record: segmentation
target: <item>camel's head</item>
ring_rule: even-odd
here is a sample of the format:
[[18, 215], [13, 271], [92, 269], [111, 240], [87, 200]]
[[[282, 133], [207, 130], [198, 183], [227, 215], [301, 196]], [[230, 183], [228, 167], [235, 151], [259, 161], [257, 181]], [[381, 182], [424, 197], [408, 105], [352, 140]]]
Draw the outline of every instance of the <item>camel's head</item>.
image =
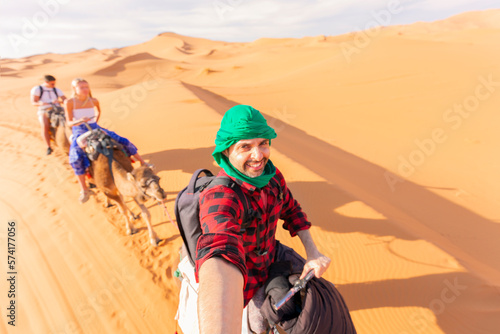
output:
[[130, 173], [126, 173], [129, 181], [134, 182], [137, 187], [140, 191], [141, 196], [140, 201], [146, 201], [148, 196], [158, 201], [163, 201], [166, 197], [164, 190], [161, 187], [159, 183], [160, 177], [154, 174], [151, 168], [146, 166], [142, 166], [135, 169]]

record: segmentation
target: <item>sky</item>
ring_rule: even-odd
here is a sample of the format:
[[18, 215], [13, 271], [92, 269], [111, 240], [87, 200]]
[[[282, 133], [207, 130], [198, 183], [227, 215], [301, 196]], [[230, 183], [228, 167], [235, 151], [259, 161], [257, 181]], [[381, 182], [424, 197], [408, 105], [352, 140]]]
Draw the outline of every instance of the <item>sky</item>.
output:
[[0, 0], [0, 58], [18, 58], [36, 54], [78, 52], [91, 48], [101, 49], [127, 46], [144, 42], [163, 32], [173, 32], [183, 35], [233, 42], [248, 42], [263, 37], [299, 37], [325, 35], [337, 35], [372, 27], [373, 23], [380, 25], [410, 24], [419, 21], [433, 21], [443, 19], [467, 11], [500, 8], [500, 0], [307, 0], [210, 0], [206, 1], [182, 0], [150, 0], [146, 1], [132, 0], [110, 1], [105, 0]]

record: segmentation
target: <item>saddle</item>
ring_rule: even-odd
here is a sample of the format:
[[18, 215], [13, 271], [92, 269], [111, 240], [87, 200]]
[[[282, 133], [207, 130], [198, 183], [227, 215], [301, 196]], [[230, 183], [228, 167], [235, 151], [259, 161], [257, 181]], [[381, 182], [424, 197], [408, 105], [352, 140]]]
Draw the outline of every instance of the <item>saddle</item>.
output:
[[89, 160], [93, 161], [97, 160], [99, 154], [103, 154], [110, 159], [113, 155], [113, 151], [115, 148], [123, 151], [123, 146], [111, 138], [106, 132], [99, 128], [88, 131], [77, 138], [77, 143], [84, 151], [88, 155]]
[[47, 110], [48, 117], [52, 128], [56, 128], [60, 125], [64, 126], [65, 124], [65, 119], [64, 110], [62, 107], [53, 105], [49, 110]]

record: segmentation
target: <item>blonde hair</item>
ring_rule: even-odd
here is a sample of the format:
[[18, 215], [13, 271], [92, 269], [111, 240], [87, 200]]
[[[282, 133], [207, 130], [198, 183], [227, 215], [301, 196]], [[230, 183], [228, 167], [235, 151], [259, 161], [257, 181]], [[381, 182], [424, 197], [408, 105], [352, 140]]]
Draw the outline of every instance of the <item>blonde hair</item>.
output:
[[[78, 84], [78, 83], [83, 82], [89, 84], [87, 83], [89, 82], [82, 78], [76, 78], [71, 82], [72, 90], [73, 90], [72, 97], [75, 97], [76, 95], [76, 88]], [[91, 98], [93, 97], [89, 86], [89, 95]]]

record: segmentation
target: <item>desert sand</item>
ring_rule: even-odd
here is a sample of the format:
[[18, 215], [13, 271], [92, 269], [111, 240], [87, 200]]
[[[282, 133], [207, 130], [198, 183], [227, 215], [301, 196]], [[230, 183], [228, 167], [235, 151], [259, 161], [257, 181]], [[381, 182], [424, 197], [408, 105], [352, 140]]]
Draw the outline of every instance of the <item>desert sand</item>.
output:
[[[498, 147], [500, 142], [500, 10], [465, 13], [442, 21], [396, 26], [338, 36], [319, 36], [296, 39], [260, 39], [250, 43], [230, 43], [164, 33], [144, 43], [119, 49], [91, 50], [72, 54], [48, 54], [1, 60], [0, 123], [0, 207], [2, 268], [6, 268], [7, 221], [17, 222], [17, 327], [7, 325], [7, 281], [0, 279], [1, 333], [174, 333], [178, 286], [173, 276], [181, 243], [178, 231], [154, 202], [148, 202], [156, 232], [163, 240], [156, 249], [149, 244], [145, 224], [139, 220], [140, 233], [127, 237], [123, 220], [116, 207], [104, 209], [104, 194], [98, 194], [83, 205], [78, 203], [79, 185], [61, 149], [46, 157], [34, 106], [29, 103], [29, 91], [46, 73], [56, 76], [58, 87], [71, 96], [70, 81], [76, 77], [86, 78], [103, 109], [100, 124], [130, 139], [148, 161], [154, 163], [168, 197], [167, 208], [173, 216], [175, 195], [185, 186], [194, 170], [203, 167], [218, 170], [211, 157], [215, 135], [223, 113], [235, 104], [249, 104], [263, 112], [278, 134], [271, 156], [314, 225], [311, 232], [320, 250], [333, 260], [325, 276], [343, 293], [359, 333], [403, 334], [434, 333], [475, 334], [500, 332], [500, 188]], [[299, 240], [279, 230], [278, 239], [305, 255]]]

